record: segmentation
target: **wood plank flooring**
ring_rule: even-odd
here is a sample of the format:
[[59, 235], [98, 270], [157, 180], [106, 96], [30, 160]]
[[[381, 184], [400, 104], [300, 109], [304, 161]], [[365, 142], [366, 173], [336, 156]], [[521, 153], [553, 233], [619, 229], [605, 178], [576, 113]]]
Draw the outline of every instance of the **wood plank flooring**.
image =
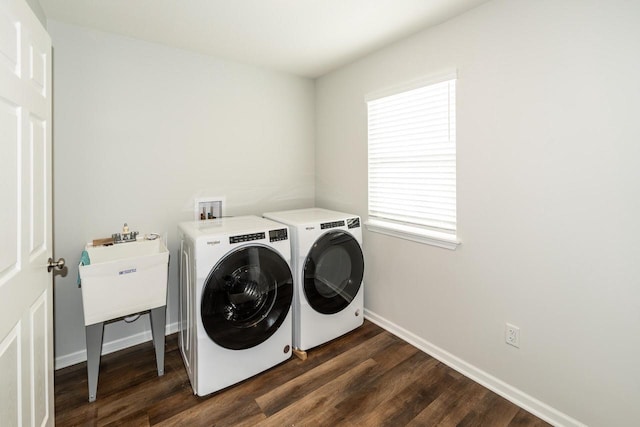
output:
[[151, 342], [146, 343], [102, 357], [96, 402], [88, 403], [86, 363], [58, 370], [55, 375], [55, 416], [57, 426], [426, 426], [548, 426], [544, 422], [375, 325], [366, 321], [363, 327], [326, 345], [310, 350], [306, 361], [293, 358], [253, 378], [206, 397], [198, 397], [193, 394], [177, 345], [177, 333], [167, 337], [164, 377], [157, 377], [154, 350]]

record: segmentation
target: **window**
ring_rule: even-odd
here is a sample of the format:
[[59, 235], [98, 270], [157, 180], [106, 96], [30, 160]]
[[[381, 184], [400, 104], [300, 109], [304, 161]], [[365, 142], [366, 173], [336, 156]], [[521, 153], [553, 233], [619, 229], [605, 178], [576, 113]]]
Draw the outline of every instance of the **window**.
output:
[[456, 161], [455, 74], [449, 74], [436, 79], [418, 82], [367, 97], [368, 115], [368, 217], [367, 226], [370, 230], [451, 249], [455, 249], [459, 243], [456, 236]]

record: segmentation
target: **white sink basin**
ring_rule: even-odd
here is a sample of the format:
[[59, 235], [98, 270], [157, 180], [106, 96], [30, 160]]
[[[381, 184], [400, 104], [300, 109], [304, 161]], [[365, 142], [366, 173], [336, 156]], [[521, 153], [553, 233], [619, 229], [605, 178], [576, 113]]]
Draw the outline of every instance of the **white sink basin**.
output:
[[103, 246], [95, 247], [88, 245], [85, 249], [89, 255], [90, 265], [80, 265], [79, 270], [81, 281], [85, 326], [121, 317], [166, 305], [169, 252], [161, 239], [116, 244], [112, 246]]

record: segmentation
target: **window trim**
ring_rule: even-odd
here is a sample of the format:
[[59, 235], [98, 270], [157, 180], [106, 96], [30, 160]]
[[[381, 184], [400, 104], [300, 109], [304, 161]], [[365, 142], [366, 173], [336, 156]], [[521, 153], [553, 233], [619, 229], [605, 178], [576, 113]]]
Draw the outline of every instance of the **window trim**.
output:
[[[368, 217], [365, 222], [366, 230], [419, 243], [426, 244], [451, 250], [456, 250], [461, 243], [458, 237], [458, 228], [456, 223], [456, 228], [455, 233], [442, 232], [429, 228], [409, 224], [399, 223], [379, 217]], [[449, 80], [457, 80], [457, 70], [451, 70], [419, 78], [404, 83], [369, 93], [365, 97], [365, 104], [378, 99], [427, 86], [440, 83]], [[369, 210], [369, 200], [367, 195], [367, 213]], [[457, 157], [457, 146], [456, 148], [456, 159]], [[366, 163], [369, 165], [369, 158]], [[367, 145], [369, 141], [367, 137]]]
[[376, 218], [377, 219], [369, 219], [364, 223], [368, 231], [374, 232], [390, 236], [443, 248], [451, 250], [456, 250], [461, 243], [457, 236], [452, 234], [439, 232], [432, 230], [414, 226], [394, 223]]
[[449, 80], [457, 79], [457, 70], [450, 70], [452, 71], [442, 72], [424, 77], [414, 79], [400, 84], [377, 90], [365, 95], [365, 103], [389, 96], [391, 96], [399, 93], [414, 90], [426, 86], [440, 83]]

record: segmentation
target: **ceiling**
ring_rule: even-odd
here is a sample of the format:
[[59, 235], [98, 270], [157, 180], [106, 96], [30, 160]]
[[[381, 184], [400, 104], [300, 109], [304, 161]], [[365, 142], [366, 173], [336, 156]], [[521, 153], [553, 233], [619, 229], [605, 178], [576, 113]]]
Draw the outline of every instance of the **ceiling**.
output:
[[488, 0], [39, 0], [48, 19], [79, 25], [249, 64], [270, 68], [306, 77], [315, 78], [367, 54], [430, 26], [437, 25]]

